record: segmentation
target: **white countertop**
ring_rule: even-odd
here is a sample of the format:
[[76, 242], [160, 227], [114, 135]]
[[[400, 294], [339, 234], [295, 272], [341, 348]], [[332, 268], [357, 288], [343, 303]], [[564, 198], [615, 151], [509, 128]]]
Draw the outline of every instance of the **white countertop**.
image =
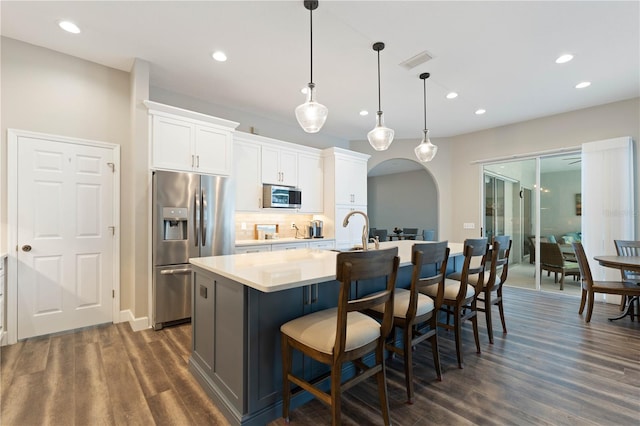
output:
[[[306, 249], [298, 250], [252, 253], [194, 258], [190, 259], [190, 263], [203, 269], [225, 277], [263, 292], [274, 292], [334, 280], [336, 276], [336, 262], [337, 252], [329, 250]], [[398, 253], [400, 257], [400, 266], [411, 265], [411, 247], [415, 244], [423, 241], [404, 240], [397, 241], [380, 243], [380, 248], [398, 247]], [[448, 243], [451, 257], [462, 254], [464, 244], [458, 243]]]

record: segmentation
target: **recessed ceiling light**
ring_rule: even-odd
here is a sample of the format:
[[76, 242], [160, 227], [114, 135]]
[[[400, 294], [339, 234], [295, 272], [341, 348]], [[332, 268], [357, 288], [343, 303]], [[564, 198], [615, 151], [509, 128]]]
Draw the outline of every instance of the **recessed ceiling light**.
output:
[[74, 23], [70, 21], [64, 20], [58, 22], [58, 26], [62, 29], [70, 33], [77, 34], [81, 32], [81, 31], [78, 26]]
[[562, 64], [570, 61], [573, 59], [573, 55], [569, 54], [563, 54], [557, 58], [555, 62], [559, 64]]
[[476, 116], [477, 115], [480, 115], [485, 114], [486, 110], [484, 109], [479, 109], [475, 111]]
[[360, 116], [367, 116], [369, 114], [367, 110], [361, 110], [359, 113]]
[[591, 85], [591, 82], [585, 81], [583, 82], [581, 82], [576, 85], [575, 88], [580, 89], [585, 88]]
[[225, 62], [227, 59], [227, 57], [225, 53], [221, 51], [214, 51], [212, 55], [213, 59], [220, 62]]
[[458, 93], [454, 92], [449, 92], [446, 96], [447, 99], [453, 99], [457, 97], [458, 95]]

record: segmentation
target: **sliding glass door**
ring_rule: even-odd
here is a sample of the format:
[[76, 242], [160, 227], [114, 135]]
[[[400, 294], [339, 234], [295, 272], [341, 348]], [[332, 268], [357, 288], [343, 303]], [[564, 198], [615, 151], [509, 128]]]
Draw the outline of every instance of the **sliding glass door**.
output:
[[[516, 286], [545, 291], [559, 291], [559, 283], [555, 282], [555, 274], [538, 274], [540, 267], [537, 241], [552, 241], [560, 245], [563, 252], [570, 251], [570, 236], [580, 237], [580, 153], [559, 156], [540, 157], [483, 165], [483, 218], [484, 236], [490, 238], [496, 235], [510, 235], [513, 241], [507, 285]], [[572, 276], [565, 280], [566, 293], [573, 293]]]

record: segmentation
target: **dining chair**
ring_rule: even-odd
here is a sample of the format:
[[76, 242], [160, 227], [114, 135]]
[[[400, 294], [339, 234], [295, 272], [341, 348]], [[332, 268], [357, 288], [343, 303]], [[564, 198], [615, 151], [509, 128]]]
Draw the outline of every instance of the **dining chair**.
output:
[[[398, 248], [393, 247], [388, 249], [365, 251], [342, 252], [337, 254], [336, 278], [340, 283], [338, 307], [319, 311], [291, 320], [281, 326], [282, 359], [283, 365], [283, 417], [288, 423], [289, 419], [291, 392], [291, 383], [296, 384], [332, 408], [332, 425], [339, 425], [341, 421], [341, 395], [343, 391], [364, 380], [375, 375], [377, 379], [378, 391], [384, 425], [390, 425], [384, 354], [385, 341], [392, 327], [393, 320], [394, 289], [399, 265]], [[317, 387], [313, 380], [296, 375], [292, 370], [292, 352], [293, 348], [316, 361], [330, 365], [330, 392], [328, 393]], [[375, 278], [386, 279], [386, 285], [383, 291], [350, 300], [352, 282]], [[380, 304], [384, 304], [385, 310], [381, 323], [363, 312]], [[356, 371], [354, 376], [342, 383], [342, 365], [347, 362], [352, 362]], [[371, 353], [375, 353], [373, 364], [364, 362], [362, 358]]]
[[376, 229], [373, 234], [375, 238], [377, 236], [379, 241], [382, 242], [387, 241], [388, 237], [387, 239], [388, 231], [385, 229]]
[[512, 245], [512, 241], [510, 236], [494, 236], [492, 240], [491, 249], [487, 256], [491, 259], [488, 263], [489, 274], [484, 273], [485, 279], [482, 288], [479, 290], [478, 299], [483, 304], [477, 307], [477, 311], [484, 312], [487, 326], [487, 330], [490, 343], [493, 344], [492, 311], [492, 306], [497, 304], [499, 311], [503, 332], [507, 333], [503, 304], [502, 290], [508, 275], [509, 256]]
[[[462, 269], [460, 273], [447, 276], [445, 283], [444, 296], [441, 309], [446, 312], [446, 322], [438, 322], [437, 326], [454, 331], [455, 336], [457, 359], [459, 368], [463, 368], [462, 343], [462, 323], [468, 319], [472, 324], [477, 353], [480, 353], [480, 349], [477, 320], [477, 298], [479, 291], [479, 286], [474, 285], [470, 282], [473, 278], [478, 282], [483, 282], [488, 247], [486, 238], [465, 240], [463, 252], [464, 260]], [[437, 298], [437, 290], [434, 285], [425, 289], [424, 293], [435, 299]], [[453, 325], [449, 320], [453, 314]], [[475, 279], [472, 275], [478, 275]]]
[[425, 241], [435, 241], [435, 230], [426, 230], [426, 229], [422, 231], [422, 239]]
[[[530, 265], [535, 263], [536, 255], [536, 239], [535, 235], [532, 235], [527, 237], [530, 247], [530, 254], [529, 261]], [[540, 242], [550, 242], [548, 238], [546, 237], [540, 237]]]
[[595, 293], [613, 294], [629, 297], [640, 297], [640, 286], [633, 282], [627, 281], [594, 281], [591, 272], [589, 264], [582, 243], [572, 243], [576, 256], [582, 277], [581, 284], [582, 288], [581, 301], [579, 310], [579, 314], [582, 314], [586, 303], [587, 309], [586, 323], [590, 322], [592, 315], [594, 303], [594, 297]]
[[[614, 240], [616, 251], [619, 256], [640, 256], [640, 241], [626, 240]], [[640, 274], [633, 271], [621, 270], [621, 274], [622, 280], [635, 282], [636, 284], [640, 284]], [[620, 305], [620, 310], [624, 310], [627, 302], [627, 297], [623, 296]], [[640, 306], [638, 306], [638, 315], [640, 315]], [[636, 302], [640, 305], [640, 301], [636, 300]], [[633, 316], [633, 306], [631, 310]]]
[[405, 239], [415, 240], [418, 232], [418, 228], [403, 228], [402, 232], [405, 236]]
[[558, 283], [558, 274], [560, 274], [560, 290], [563, 290], [564, 279], [566, 275], [572, 276], [576, 279], [579, 277], [580, 273], [578, 266], [575, 262], [571, 262], [565, 259], [558, 243], [544, 242], [540, 242], [540, 272], [547, 271], [549, 276], [552, 271], [554, 274], [554, 279], [555, 283]]
[[[422, 341], [429, 340], [438, 380], [442, 380], [442, 375], [439, 354], [437, 332], [437, 314], [441, 306], [444, 295], [444, 283], [450, 249], [446, 240], [442, 242], [414, 244], [412, 248], [412, 259], [413, 269], [411, 283], [409, 289], [399, 288], [394, 289], [393, 321], [394, 331], [391, 335], [391, 339], [387, 341], [386, 349], [403, 357], [408, 404], [412, 404], [414, 400], [413, 371], [413, 351]], [[385, 305], [378, 305], [368, 312], [373, 316], [381, 319], [386, 312]], [[434, 287], [436, 297], [432, 298], [422, 293], [425, 288]], [[398, 348], [395, 329], [402, 329], [402, 346]], [[423, 277], [423, 270], [428, 271], [429, 276]]]

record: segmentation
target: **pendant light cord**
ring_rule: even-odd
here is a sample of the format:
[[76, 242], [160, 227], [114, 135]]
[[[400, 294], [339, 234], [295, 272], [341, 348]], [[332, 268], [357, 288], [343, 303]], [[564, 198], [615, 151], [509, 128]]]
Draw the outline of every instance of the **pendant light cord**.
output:
[[423, 79], [424, 85], [424, 126], [425, 132], [427, 129], [427, 112], [426, 93], [426, 79], [427, 78]]
[[312, 17], [313, 9], [310, 9], [310, 63], [311, 67], [310, 74], [310, 83], [313, 84], [313, 21]]
[[378, 101], [379, 105], [378, 112], [381, 112], [381, 95], [380, 80], [380, 50], [377, 51], [378, 72]]

